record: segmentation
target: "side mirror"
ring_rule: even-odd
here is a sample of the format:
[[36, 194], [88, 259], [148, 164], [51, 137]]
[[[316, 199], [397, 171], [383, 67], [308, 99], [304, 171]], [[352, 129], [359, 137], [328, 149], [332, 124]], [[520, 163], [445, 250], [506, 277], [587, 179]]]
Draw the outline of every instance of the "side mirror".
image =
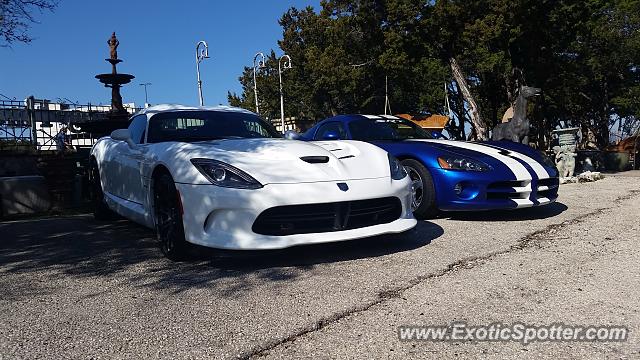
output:
[[295, 131], [291, 130], [289, 130], [285, 132], [283, 136], [285, 139], [296, 140], [300, 138], [300, 134]]
[[337, 132], [333, 131], [327, 131], [323, 136], [323, 140], [338, 140], [340, 139], [340, 135]]
[[127, 129], [117, 129], [112, 132], [110, 136], [113, 140], [126, 142], [129, 146], [131, 148], [135, 148], [136, 146], [132, 139], [130, 131]]

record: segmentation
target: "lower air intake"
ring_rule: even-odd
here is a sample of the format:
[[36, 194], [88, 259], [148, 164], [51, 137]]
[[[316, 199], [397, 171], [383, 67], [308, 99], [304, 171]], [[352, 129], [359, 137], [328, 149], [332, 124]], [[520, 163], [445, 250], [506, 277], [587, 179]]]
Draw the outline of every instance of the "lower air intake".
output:
[[297, 234], [330, 232], [354, 229], [393, 222], [401, 216], [402, 208], [400, 200], [394, 196], [384, 198], [328, 203], [282, 206], [274, 207], [266, 210], [259, 215], [252, 227], [253, 232], [264, 235], [280, 236]]

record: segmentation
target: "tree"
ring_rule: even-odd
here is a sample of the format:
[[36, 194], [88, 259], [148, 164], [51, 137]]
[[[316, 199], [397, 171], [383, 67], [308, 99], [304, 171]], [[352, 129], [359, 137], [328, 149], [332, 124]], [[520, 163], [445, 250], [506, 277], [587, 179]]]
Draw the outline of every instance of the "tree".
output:
[[[420, 40], [419, 20], [428, 5], [421, 1], [410, 0], [370, 1], [335, 1], [324, 1], [322, 10], [318, 14], [310, 7], [300, 10], [293, 8], [282, 16], [280, 23], [283, 28], [283, 38], [279, 43], [280, 49], [292, 57], [293, 67], [286, 75], [285, 84], [287, 113], [292, 113], [299, 117], [314, 120], [341, 113], [380, 113], [384, 112], [385, 77], [389, 78], [389, 92], [392, 108], [396, 112], [417, 113], [431, 111], [441, 112], [444, 108], [443, 84], [447, 76], [447, 66], [435, 57], [432, 45]], [[243, 89], [242, 94], [229, 94], [230, 103], [246, 105], [252, 102], [252, 72], [246, 69], [240, 79]], [[268, 82], [258, 82], [262, 99], [267, 95], [263, 87]]]
[[40, 12], [47, 11], [54, 11], [57, 6], [58, 2], [54, 0], [0, 0], [0, 47], [7, 47], [16, 42], [30, 43], [33, 39], [28, 32], [32, 24], [37, 23], [33, 14], [36, 10]]
[[[394, 113], [422, 113], [450, 111], [449, 132], [459, 138], [465, 138], [467, 128], [480, 139], [501, 120], [503, 112], [514, 102], [520, 85], [542, 87], [543, 94], [530, 108], [533, 141], [541, 148], [549, 146], [551, 130], [557, 127], [579, 126], [585, 131], [594, 130], [601, 146], [608, 142], [611, 127], [615, 124], [627, 131], [640, 124], [640, 27], [640, 0], [436, 0], [324, 0], [320, 11], [291, 8], [279, 19], [284, 35], [278, 43], [281, 50], [292, 56], [294, 67], [285, 78], [287, 114], [309, 119], [319, 119], [339, 113], [382, 113], [384, 108], [384, 83], [388, 76], [390, 101]], [[240, 80], [243, 86], [242, 94], [230, 94], [230, 102], [244, 106], [253, 105], [252, 73], [246, 68]], [[277, 103], [277, 82], [270, 80], [272, 73], [258, 81], [262, 101], [267, 104], [265, 111]], [[454, 76], [449, 59], [456, 59], [458, 70]], [[445, 87], [450, 107], [445, 109]]]

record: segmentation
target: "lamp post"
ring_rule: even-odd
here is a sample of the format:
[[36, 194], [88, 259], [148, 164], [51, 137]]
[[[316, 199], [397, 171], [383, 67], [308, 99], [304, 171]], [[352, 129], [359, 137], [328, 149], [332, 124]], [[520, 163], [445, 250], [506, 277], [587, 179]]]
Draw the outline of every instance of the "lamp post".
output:
[[[199, 66], [201, 61], [209, 57], [208, 50], [208, 46], [206, 41], [198, 41], [196, 48], [196, 58], [197, 78], [199, 97], [199, 103], [202, 107], [204, 104], [202, 92], [202, 82], [200, 76], [200, 68]], [[199, 47], [203, 46], [202, 51]]]
[[283, 54], [285, 55], [281, 56], [278, 62], [279, 76], [279, 88], [280, 94], [281, 120], [282, 132], [285, 133], [284, 110], [283, 86], [282, 83], [282, 72], [287, 69], [291, 69], [292, 67], [291, 59], [289, 55]]
[[[261, 69], [266, 67], [266, 61], [265, 56], [262, 52], [258, 52], [254, 57], [253, 62], [253, 77], [254, 87], [255, 105], [256, 113], [259, 114], [259, 109], [258, 100], [257, 89], [256, 72], [256, 68]], [[257, 64], [256, 65], [256, 60], [258, 60]], [[257, 59], [260, 58], [259, 60]]]
[[139, 84], [139, 85], [144, 87], [145, 97], [145, 108], [148, 107], [148, 99], [147, 86], [149, 86], [153, 84], [148, 82], [147, 83], [143, 83]]

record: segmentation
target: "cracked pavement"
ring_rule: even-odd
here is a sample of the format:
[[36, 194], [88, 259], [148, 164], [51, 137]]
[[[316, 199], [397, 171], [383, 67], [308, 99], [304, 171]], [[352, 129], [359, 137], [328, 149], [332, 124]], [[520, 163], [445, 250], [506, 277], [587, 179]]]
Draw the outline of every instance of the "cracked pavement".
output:
[[[558, 202], [545, 207], [507, 212], [459, 213], [420, 223], [414, 231], [402, 235], [294, 248], [286, 250], [237, 254], [206, 252], [189, 262], [173, 263], [160, 255], [151, 232], [128, 221], [97, 222], [87, 215], [0, 223], [0, 359], [221, 358], [479, 358], [640, 358], [640, 344], [636, 335], [640, 329], [640, 271], [637, 266], [640, 225], [640, 177], [615, 176], [593, 183], [562, 185]], [[400, 342], [397, 337], [398, 325], [440, 325], [462, 320], [479, 325], [493, 322], [538, 324], [625, 325], [631, 329], [630, 339], [623, 343], [566, 342], [533, 344], [482, 342]]]

